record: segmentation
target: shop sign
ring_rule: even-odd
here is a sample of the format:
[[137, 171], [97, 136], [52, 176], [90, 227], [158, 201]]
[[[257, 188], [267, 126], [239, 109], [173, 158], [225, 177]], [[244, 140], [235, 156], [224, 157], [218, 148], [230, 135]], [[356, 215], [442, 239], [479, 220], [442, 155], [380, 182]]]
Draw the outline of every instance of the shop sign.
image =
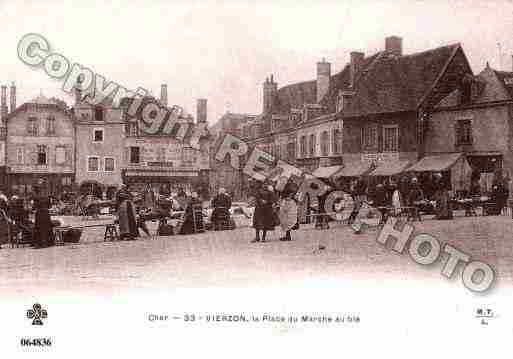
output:
[[361, 161], [366, 162], [389, 162], [398, 161], [399, 159], [399, 153], [397, 152], [387, 152], [383, 153], [363, 153], [361, 156]]

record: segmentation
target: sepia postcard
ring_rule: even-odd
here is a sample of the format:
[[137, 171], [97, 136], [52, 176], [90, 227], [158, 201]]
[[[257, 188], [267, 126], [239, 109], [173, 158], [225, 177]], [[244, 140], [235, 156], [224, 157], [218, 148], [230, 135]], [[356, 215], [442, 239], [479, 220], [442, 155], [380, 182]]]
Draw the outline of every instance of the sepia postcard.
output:
[[42, 357], [61, 358], [153, 357], [172, 358], [376, 358], [506, 358], [513, 329], [513, 75], [513, 1], [424, 0], [215, 1], [155, 0], [109, 1], [5, 0], [0, 1], [0, 180], [0, 354], [6, 358]]

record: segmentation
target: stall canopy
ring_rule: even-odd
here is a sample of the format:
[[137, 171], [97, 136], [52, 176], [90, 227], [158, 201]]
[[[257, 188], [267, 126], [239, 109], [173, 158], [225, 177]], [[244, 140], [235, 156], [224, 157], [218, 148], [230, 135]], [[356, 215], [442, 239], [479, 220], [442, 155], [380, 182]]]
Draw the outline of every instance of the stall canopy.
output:
[[345, 167], [335, 174], [335, 177], [356, 177], [364, 175], [373, 169], [372, 164], [371, 162], [365, 161], [366, 162], [361, 161], [361, 162], [348, 163]]
[[461, 158], [462, 158], [463, 154], [459, 153], [452, 153], [450, 154], [431, 155], [423, 158], [418, 162], [409, 168], [408, 171], [419, 172], [440, 172], [448, 170]]
[[415, 164], [407, 169], [408, 171], [417, 172], [435, 172], [450, 171], [451, 177], [451, 182], [453, 190], [458, 190], [469, 189], [470, 185], [471, 168], [467, 161], [466, 157], [461, 153], [453, 153], [451, 154], [430, 155], [425, 157]]
[[379, 163], [377, 168], [368, 175], [370, 176], [393, 176], [401, 173], [410, 165], [410, 161], [388, 161]]
[[331, 177], [334, 175], [344, 167], [341, 165], [336, 165], [338, 166], [334, 166], [320, 167], [318, 168], [312, 173], [314, 177], [326, 179]]

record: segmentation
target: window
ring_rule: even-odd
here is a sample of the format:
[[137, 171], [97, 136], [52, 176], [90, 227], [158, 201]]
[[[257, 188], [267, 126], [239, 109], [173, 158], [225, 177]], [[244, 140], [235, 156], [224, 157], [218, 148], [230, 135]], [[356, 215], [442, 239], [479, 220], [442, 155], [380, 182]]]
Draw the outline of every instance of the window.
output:
[[115, 162], [114, 158], [110, 157], [105, 157], [104, 162], [104, 171], [107, 172], [113, 172], [115, 169]]
[[104, 138], [104, 130], [102, 129], [97, 129], [95, 128], [93, 132], [93, 142], [103, 142]]
[[94, 156], [90, 156], [89, 158], [88, 156], [88, 172], [98, 172], [99, 170], [99, 157]]
[[456, 145], [459, 145], [472, 144], [473, 140], [472, 133], [472, 120], [470, 119], [464, 119], [460, 120], [457, 120], [456, 123], [455, 127], [456, 135]]
[[104, 121], [104, 111], [102, 107], [98, 106], [95, 109], [95, 120], [98, 121]]
[[56, 164], [61, 165], [65, 163], [66, 162], [65, 147], [59, 146], [57, 147], [56, 148]]
[[46, 147], [45, 145], [38, 145], [37, 148], [37, 164], [40, 165], [45, 165], [47, 164], [47, 160]]
[[363, 150], [372, 150], [377, 151], [378, 147], [378, 132], [377, 125], [368, 125], [364, 127], [363, 126], [362, 135], [362, 144]]
[[340, 154], [341, 152], [340, 139], [341, 135], [341, 131], [337, 128], [338, 129], [334, 129], [332, 135], [332, 150], [333, 154]]
[[129, 136], [138, 136], [138, 126], [137, 122], [129, 122], [127, 125], [127, 131]]
[[392, 126], [384, 126], [383, 129], [383, 151], [386, 152], [397, 152], [398, 150], [398, 128], [397, 124]]
[[330, 146], [329, 139], [329, 134], [327, 131], [323, 131], [321, 135], [321, 150], [322, 156], [328, 156], [329, 152], [329, 144]]
[[56, 130], [55, 125], [55, 118], [51, 117], [49, 117], [48, 119], [47, 117], [46, 128], [46, 134], [49, 135], [55, 135]]
[[61, 182], [63, 186], [72, 185], [72, 178], [70, 177], [62, 177]]
[[300, 139], [300, 156], [302, 157], [306, 157], [306, 136], [301, 136]]
[[31, 117], [28, 119], [27, 126], [27, 132], [29, 136], [37, 136], [38, 134], [38, 122], [37, 118], [33, 117]]
[[315, 134], [311, 134], [310, 137], [310, 141], [309, 145], [310, 145], [309, 149], [309, 153], [311, 157], [315, 156], [316, 152], [316, 136]]
[[287, 145], [287, 159], [291, 161], [295, 160], [295, 150], [296, 144], [293, 142], [289, 142]]
[[21, 148], [17, 148], [17, 164], [23, 164], [24, 162], [24, 149], [22, 146]]
[[130, 146], [130, 163], [135, 164], [141, 163], [140, 162], [140, 147], [136, 147], [132, 146], [131, 148]]

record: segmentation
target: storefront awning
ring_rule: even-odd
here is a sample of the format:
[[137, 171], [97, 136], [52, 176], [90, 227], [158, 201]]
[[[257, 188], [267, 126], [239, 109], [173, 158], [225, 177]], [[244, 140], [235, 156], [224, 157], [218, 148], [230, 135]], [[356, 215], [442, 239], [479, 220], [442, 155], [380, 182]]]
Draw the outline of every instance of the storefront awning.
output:
[[372, 168], [372, 163], [367, 161], [364, 162], [362, 161], [359, 162], [349, 163], [342, 169], [337, 173], [336, 172], [335, 177], [357, 177], [365, 174], [369, 172]]
[[384, 161], [379, 163], [377, 168], [373, 171], [368, 174], [370, 176], [393, 176], [401, 173], [410, 165], [410, 161]]
[[338, 166], [334, 166], [320, 167], [318, 168], [312, 173], [314, 177], [326, 179], [331, 177], [343, 168], [343, 166], [341, 165], [336, 165]]
[[434, 155], [427, 156], [423, 158], [418, 162], [409, 168], [408, 169], [409, 172], [438, 172], [445, 171], [451, 168], [463, 155], [462, 153], [454, 153], [450, 154], [446, 154]]

